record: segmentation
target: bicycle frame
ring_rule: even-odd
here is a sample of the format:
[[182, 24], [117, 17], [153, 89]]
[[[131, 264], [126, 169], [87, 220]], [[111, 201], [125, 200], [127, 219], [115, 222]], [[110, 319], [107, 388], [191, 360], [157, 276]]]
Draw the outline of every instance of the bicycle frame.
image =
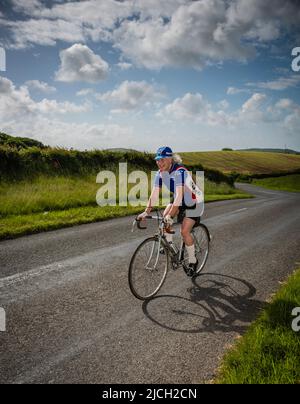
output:
[[[155, 247], [154, 243], [151, 251], [150, 256], [146, 265], [146, 268], [150, 270], [155, 270], [159, 259], [160, 250], [162, 245], [165, 247], [170, 254], [173, 270], [177, 269], [180, 265], [184, 265], [184, 255], [185, 243], [181, 237], [180, 249], [175, 245], [176, 249], [174, 249], [166, 239], [165, 232], [165, 228], [166, 228], [164, 220], [158, 209], [157, 212], [157, 216], [148, 215], [145, 219], [153, 219], [158, 221], [158, 230], [157, 235], [158, 239], [158, 243], [157, 255], [155, 259], [155, 263], [153, 267], [149, 269], [149, 265], [153, 257]], [[132, 232], [136, 223], [139, 229], [145, 229], [148, 227], [142, 227], [139, 221], [135, 219], [132, 230]]]
[[167, 241], [165, 236], [163, 235], [164, 236], [160, 236], [163, 243], [165, 247], [168, 251], [170, 254], [172, 266], [173, 270], [176, 270], [179, 266], [184, 264], [184, 254], [185, 244], [183, 240], [181, 239], [180, 247], [179, 250], [175, 243], [176, 251], [173, 248], [168, 241]]

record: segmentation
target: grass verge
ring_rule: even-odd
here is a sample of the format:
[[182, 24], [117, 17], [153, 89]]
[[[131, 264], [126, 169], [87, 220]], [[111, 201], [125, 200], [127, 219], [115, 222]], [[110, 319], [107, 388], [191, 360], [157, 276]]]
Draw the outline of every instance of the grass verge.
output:
[[[0, 239], [14, 238], [23, 235], [56, 229], [80, 224], [93, 222], [135, 214], [142, 211], [144, 207], [114, 207], [110, 206], [100, 207], [96, 204], [96, 194], [101, 185], [95, 183], [95, 175], [84, 177], [47, 177], [41, 176], [31, 181], [20, 181], [11, 184], [5, 183], [0, 184]], [[225, 184], [216, 184], [205, 180], [205, 202], [241, 198], [247, 198], [252, 196]]]
[[[145, 208], [141, 207], [114, 207], [84, 206], [81, 207], [55, 211], [48, 211], [44, 212], [20, 215], [11, 215], [1, 218], [0, 219], [0, 240], [9, 239], [36, 233], [87, 223], [97, 222], [114, 218], [132, 215], [142, 212]], [[221, 195], [210, 195], [206, 198], [206, 202], [211, 202], [219, 200], [240, 199], [252, 197], [245, 194], [239, 194]]]
[[286, 191], [295, 192], [300, 192], [300, 174], [293, 174], [295, 175], [291, 175], [279, 177], [274, 177], [262, 179], [257, 179], [252, 181], [251, 184], [261, 186], [269, 189]]
[[296, 317], [292, 315], [292, 310], [296, 307], [300, 307], [300, 269], [290, 276], [263, 311], [258, 319], [252, 324], [247, 332], [225, 356], [215, 383], [220, 384], [300, 384], [300, 331], [297, 332], [292, 330], [292, 322], [295, 321], [300, 327], [300, 318], [298, 322]]
[[13, 215], [0, 219], [0, 240], [12, 238], [28, 234], [32, 234], [81, 224], [101, 221], [118, 217], [121, 217], [134, 214], [142, 211], [141, 207], [111, 207], [87, 206], [85, 207], [74, 208], [57, 211], [52, 211], [41, 213], [37, 213], [22, 215]]

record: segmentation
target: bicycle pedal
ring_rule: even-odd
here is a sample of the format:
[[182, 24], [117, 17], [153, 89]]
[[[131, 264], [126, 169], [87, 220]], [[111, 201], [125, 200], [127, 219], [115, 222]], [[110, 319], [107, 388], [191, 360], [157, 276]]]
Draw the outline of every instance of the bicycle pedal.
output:
[[176, 263], [172, 263], [172, 268], [174, 271], [178, 269], [179, 265]]
[[195, 272], [192, 268], [186, 267], [184, 267], [184, 270], [187, 276], [189, 277], [193, 277], [195, 276]]

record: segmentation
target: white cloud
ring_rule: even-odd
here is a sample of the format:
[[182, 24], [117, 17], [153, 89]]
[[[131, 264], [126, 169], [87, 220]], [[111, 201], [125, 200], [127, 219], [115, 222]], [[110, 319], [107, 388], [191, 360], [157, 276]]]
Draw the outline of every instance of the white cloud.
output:
[[95, 54], [90, 48], [85, 45], [75, 44], [73, 46], [60, 52], [61, 65], [58, 72], [56, 74], [56, 80], [65, 82], [84, 81], [91, 83], [95, 83], [105, 79], [108, 75], [109, 67], [107, 62], [103, 60], [100, 56]]
[[207, 117], [207, 113], [212, 107], [204, 100], [202, 95], [198, 93], [194, 94], [188, 93], [181, 98], [175, 99], [172, 103], [167, 105], [164, 110], [167, 115], [171, 115], [178, 119], [185, 118], [189, 119], [190, 118], [195, 118], [199, 119]]
[[277, 119], [274, 113], [272, 117], [267, 112], [266, 108], [267, 98], [265, 94], [257, 93], [253, 94], [238, 110], [230, 113], [225, 111], [230, 107], [226, 99], [214, 105], [210, 104], [201, 94], [197, 93], [196, 94], [186, 93], [183, 97], [175, 99], [173, 102], [165, 106], [157, 115], [164, 119], [172, 118], [172, 119], [197, 123], [201, 123], [210, 126], [230, 127], [235, 128], [250, 125], [248, 124], [254, 125], [265, 122], [270, 122]]
[[14, 0], [15, 4], [28, 18], [17, 21], [1, 21], [9, 31], [12, 37], [11, 47], [26, 47], [32, 44], [53, 45], [60, 41], [85, 43], [89, 41], [109, 41], [123, 53], [124, 59], [130, 60], [137, 65], [155, 69], [167, 66], [186, 66], [202, 69], [208, 62], [215, 63], [226, 59], [245, 60], [255, 55], [256, 48], [277, 38], [292, 26], [300, 26], [300, 10], [298, 2], [294, 0], [225, 0], [203, 0], [199, 1], [185, 0], [129, 0], [125, 1], [105, 0], [67, 1], [46, 6], [44, 2], [33, 0], [26, 2]]
[[37, 90], [44, 93], [52, 93], [56, 92], [56, 88], [42, 81], [36, 80], [29, 80], [24, 83], [25, 87], [26, 85], [29, 89], [36, 90]]
[[290, 68], [282, 67], [276, 67], [273, 69], [275, 73], [284, 74], [285, 74], [285, 75], [290, 73]]
[[107, 0], [103, 1], [95, 0], [87, 0], [85, 1], [69, 1], [61, 4], [57, 4], [50, 8], [44, 7], [43, 10], [37, 10], [34, 15], [35, 18], [62, 19], [79, 23], [92, 29], [97, 29], [97, 27], [101, 29], [112, 29], [118, 19], [128, 17], [133, 11], [133, 1], [123, 1]]
[[274, 19], [275, 20], [266, 21], [266, 19], [262, 19], [261, 21], [259, 20], [256, 22], [246, 35], [247, 38], [252, 39], [257, 39], [262, 42], [263, 41], [271, 41], [277, 39], [280, 35], [280, 23], [278, 20]]
[[125, 112], [143, 108], [144, 106], [153, 102], [154, 101], [163, 97], [163, 93], [156, 89], [151, 85], [144, 81], [136, 82], [138, 81], [124, 81], [119, 87], [112, 91], [107, 92], [103, 94], [97, 94], [96, 98], [101, 101], [113, 104], [117, 108], [112, 112]]
[[300, 82], [300, 75], [292, 75], [289, 77], [281, 77], [275, 80], [266, 82], [248, 83], [246, 84], [249, 86], [256, 86], [254, 87], [265, 89], [278, 91], [288, 89], [286, 88], [294, 87], [298, 86]]
[[250, 91], [246, 89], [241, 89], [234, 87], [228, 87], [227, 90], [227, 95], [234, 95], [242, 93], [249, 93]]
[[285, 99], [281, 99], [275, 104], [275, 108], [282, 109], [291, 109], [295, 106], [294, 102], [290, 99], [284, 98]]
[[[225, 44], [218, 40], [211, 40], [218, 23], [224, 20], [225, 12], [225, 7], [224, 3], [218, 0], [204, 0], [201, 2], [188, 2], [176, 9], [167, 23], [160, 17], [144, 20], [146, 21], [126, 21], [114, 32], [114, 36], [116, 44], [128, 58], [132, 60], [138, 65], [150, 68], [160, 68], [163, 66], [191, 66], [197, 68], [202, 68], [205, 64], [205, 59], [221, 60], [224, 55]], [[233, 46], [229, 45], [225, 51], [229, 53]], [[240, 53], [245, 52], [240, 48]]]
[[0, 76], [0, 121], [4, 122], [8, 119], [13, 119], [22, 121], [24, 117], [33, 116], [37, 116], [39, 113], [44, 114], [61, 114], [85, 112], [91, 109], [91, 105], [87, 103], [79, 105], [68, 102], [58, 102], [55, 100], [44, 99], [40, 102], [36, 102], [31, 98], [27, 87], [23, 86], [16, 88], [14, 84], [8, 79]]
[[133, 65], [129, 63], [124, 62], [120, 62], [116, 65], [122, 70], [129, 70]]
[[71, 147], [81, 150], [86, 149], [100, 149], [112, 147], [128, 147], [128, 144], [133, 143], [135, 136], [132, 128], [127, 126], [122, 126], [115, 124], [98, 124], [93, 125], [88, 123], [72, 123], [66, 122], [56, 119], [50, 119], [41, 115], [37, 116], [28, 115], [21, 121], [19, 120], [7, 119], [1, 123], [1, 130], [6, 133], [16, 136], [27, 136], [41, 141], [45, 144], [52, 146]]
[[10, 44], [5, 47], [7, 48], [20, 49], [29, 47], [33, 44], [45, 46], [52, 46], [56, 45], [57, 41], [62, 41], [70, 43], [79, 42], [85, 42], [85, 35], [81, 24], [71, 21], [60, 19], [55, 20], [45, 19], [28, 19], [30, 20], [11, 21], [5, 20], [1, 20], [1, 25], [7, 30], [11, 31], [12, 40]]
[[299, 130], [300, 122], [300, 108], [298, 108], [295, 112], [288, 115], [284, 118], [284, 122], [283, 125], [288, 132], [292, 134], [293, 134]]
[[242, 105], [241, 112], [244, 114], [248, 114], [253, 112], [257, 112], [260, 108], [263, 103], [266, 99], [266, 95], [264, 94], [259, 93], [255, 93]]
[[22, 119], [24, 115], [31, 113], [34, 107], [34, 101], [30, 97], [27, 87], [23, 86], [18, 89], [16, 89], [13, 83], [8, 79], [0, 76], [0, 95], [1, 93], [0, 102], [0, 121], [4, 122], [3, 121], [8, 118], [13, 117], [18, 119]]
[[173, 15], [176, 10], [181, 6], [191, 2], [190, 0], [163, 0], [165, 1], [157, 0], [135, 0], [127, 2], [131, 4], [132, 8], [136, 13], [140, 14], [141, 20], [149, 19], [149, 17], [155, 18], [160, 17], [165, 17], [167, 18]]
[[[189, 66], [200, 69], [204, 66], [206, 61], [219, 61], [228, 59], [245, 60], [255, 55], [255, 41], [268, 41], [278, 38], [280, 25], [278, 21], [282, 22], [281, 27], [288, 28], [292, 23], [296, 24], [300, 22], [300, 14], [295, 1], [288, 1], [283, 4], [280, 0], [266, 0], [262, 2], [258, 0], [234, 0], [226, 2], [222, 0], [203, 0], [201, 1], [187, 1], [174, 10], [167, 20], [159, 16], [137, 20], [125, 20], [113, 34], [116, 46], [121, 49], [124, 55], [138, 65], [150, 68], [160, 68], [164, 66]], [[244, 39], [252, 39], [246, 44]]]
[[79, 105], [68, 102], [59, 102], [55, 100], [44, 99], [40, 102], [36, 102], [31, 98], [27, 86], [17, 88], [8, 78], [0, 77], [0, 118], [1, 126], [0, 130], [16, 136], [27, 136], [40, 140], [45, 143], [53, 146], [58, 145], [68, 147], [76, 147], [80, 149], [87, 148], [124, 147], [134, 140], [132, 127], [126, 126], [122, 126], [115, 124], [105, 124], [73, 123], [61, 121], [57, 116], [89, 111], [92, 106], [88, 103]]
[[0, 94], [6, 95], [12, 92], [14, 87], [12, 82], [8, 79], [4, 77], [0, 77]]
[[271, 122], [273, 118], [269, 116], [266, 112], [266, 108], [267, 95], [260, 93], [254, 93], [242, 106], [232, 117], [233, 122], [235, 126], [256, 125], [260, 123], [267, 122]]
[[225, 98], [224, 100], [222, 100], [217, 104], [218, 108], [222, 109], [220, 110], [225, 110], [229, 108], [230, 104], [229, 103]]
[[43, 5], [41, 1], [39, 0], [25, 0], [27, 1], [21, 0], [11, 0], [11, 1], [14, 11], [23, 13], [29, 15], [42, 9], [43, 7]]
[[11, 48], [22, 48], [30, 46], [31, 44], [48, 45], [53, 46], [59, 41], [64, 41], [70, 43], [78, 42], [85, 43], [90, 40], [96, 41], [103, 40], [108, 41], [111, 37], [110, 32], [118, 18], [125, 18], [129, 16], [131, 12], [131, 5], [127, 2], [122, 2], [111, 0], [100, 1], [96, 0], [78, 1], [69, 1], [56, 4], [55, 3], [48, 7], [39, 1], [31, 0], [29, 3], [21, 0], [15, 0], [16, 9], [21, 12], [29, 18], [23, 18], [18, 21], [8, 21], [3, 23], [9, 30], [12, 36]]
[[276, 104], [270, 110], [273, 116], [282, 122], [282, 126], [292, 133], [298, 133], [300, 125], [300, 105], [291, 100], [292, 99], [284, 98], [276, 102]]
[[93, 89], [87, 88], [85, 89], [83, 89], [76, 92], [76, 96], [82, 96], [93, 95], [94, 93]]
[[29, 0], [25, 2], [22, 0], [11, 0], [18, 5], [18, 10], [29, 16], [39, 19], [50, 19], [54, 20], [59, 19], [67, 20], [82, 24], [86, 28], [90, 27], [92, 33], [98, 29], [113, 29], [117, 20], [121, 21], [133, 15], [140, 15], [142, 20], [147, 19], [150, 17], [171, 16], [176, 9], [181, 5], [191, 0], [164, 0], [162, 3], [161, 0], [128, 0], [124, 1], [114, 0], [107, 0], [103, 1], [95, 0], [56, 2], [62, 4], [52, 4], [51, 7], [47, 7], [38, 0]]
[[48, 114], [53, 113], [58, 114], [77, 113], [86, 112], [90, 110], [91, 110], [91, 104], [87, 103], [86, 103], [82, 105], [78, 105], [71, 103], [67, 101], [63, 102], [58, 102], [55, 100], [43, 99], [43, 100], [37, 103], [35, 103], [33, 110], [43, 113]]
[[[157, 115], [162, 118], [173, 118], [177, 120], [184, 120], [202, 123], [210, 126], [223, 125], [231, 125], [231, 117], [220, 108], [220, 104], [215, 108], [199, 93], [194, 94], [190, 93], [186, 93], [183, 97], [175, 99], [173, 102], [165, 106]], [[228, 108], [228, 102], [222, 103], [224, 109]]]

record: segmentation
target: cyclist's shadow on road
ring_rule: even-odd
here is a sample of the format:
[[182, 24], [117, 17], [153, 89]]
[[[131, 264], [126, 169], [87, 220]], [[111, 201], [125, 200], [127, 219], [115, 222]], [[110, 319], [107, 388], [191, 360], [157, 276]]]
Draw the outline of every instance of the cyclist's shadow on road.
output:
[[243, 333], [249, 325], [249, 323], [255, 319], [258, 313], [264, 306], [263, 302], [253, 299], [256, 293], [254, 286], [247, 281], [226, 275], [209, 273], [205, 273], [193, 280], [193, 285], [187, 291], [188, 296], [184, 295], [159, 295], [150, 300], [143, 303], [143, 312], [154, 323], [169, 330], [188, 333], [215, 332], [214, 331]]

